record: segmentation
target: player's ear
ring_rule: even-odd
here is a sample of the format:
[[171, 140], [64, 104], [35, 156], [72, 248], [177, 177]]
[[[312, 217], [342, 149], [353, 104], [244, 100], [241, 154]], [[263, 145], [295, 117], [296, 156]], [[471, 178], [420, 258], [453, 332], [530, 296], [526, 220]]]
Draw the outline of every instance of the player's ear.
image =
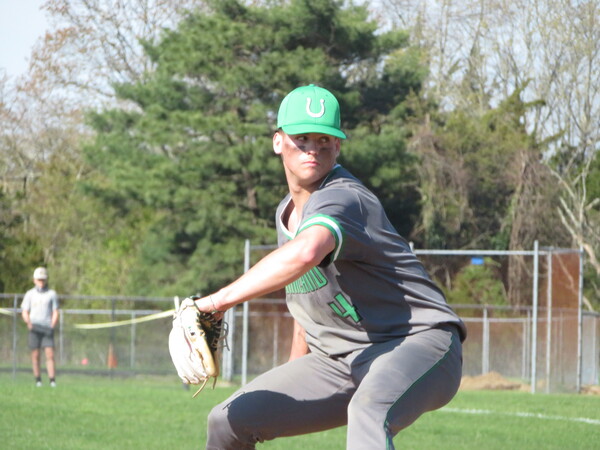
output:
[[282, 153], [283, 137], [283, 131], [279, 130], [278, 130], [274, 133], [273, 138], [273, 149], [275, 154], [279, 155]]

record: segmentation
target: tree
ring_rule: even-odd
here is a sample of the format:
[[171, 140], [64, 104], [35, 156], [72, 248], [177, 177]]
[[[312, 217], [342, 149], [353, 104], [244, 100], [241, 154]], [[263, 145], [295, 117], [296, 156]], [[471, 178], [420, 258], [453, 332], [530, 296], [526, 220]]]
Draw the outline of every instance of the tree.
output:
[[[124, 260], [122, 253], [115, 251], [110, 234], [96, 232], [102, 230], [122, 233], [112, 212], [106, 209], [100, 214], [95, 210], [98, 206], [81, 191], [77, 183], [94, 173], [81, 158], [81, 146], [90, 135], [90, 130], [83, 125], [83, 114], [85, 110], [116, 102], [112, 83], [135, 80], [152, 67], [140, 41], [153, 41], [165, 27], [174, 26], [189, 7], [200, 3], [186, 0], [164, 0], [149, 2], [142, 0], [107, 2], [98, 1], [74, 2], [58, 0], [49, 0], [44, 3], [50, 28], [33, 49], [28, 73], [16, 80], [8, 80], [4, 75], [0, 81], [0, 177], [2, 197], [2, 233], [0, 245], [2, 253], [0, 283], [6, 289], [19, 289], [30, 284], [30, 268], [40, 264], [52, 264], [53, 281], [72, 292], [95, 293], [120, 293], [121, 284], [109, 285], [103, 282], [119, 277], [99, 277], [100, 253], [104, 257], [105, 275], [119, 267]], [[89, 263], [98, 267], [86, 266], [84, 255], [90, 255]], [[90, 276], [85, 280], [77, 275], [83, 272]]]
[[[495, 109], [491, 109], [481, 116], [478, 112], [460, 110], [436, 115], [432, 120], [427, 114], [423, 121], [414, 123], [415, 130], [410, 149], [421, 157], [418, 167], [423, 204], [421, 221], [411, 237], [421, 246], [432, 248], [500, 249], [530, 249], [536, 239], [561, 244], [569, 241], [565, 233], [561, 236], [553, 225], [558, 219], [552, 200], [556, 185], [547, 167], [540, 162], [545, 145], [536, 142], [526, 131], [522, 121], [525, 110], [532, 107], [520, 99], [521, 91], [517, 91]], [[507, 269], [507, 290], [510, 303], [515, 306], [527, 303], [531, 297], [527, 290], [528, 270], [524, 260], [511, 257]], [[443, 280], [452, 280], [459, 267], [446, 263], [438, 277]]]
[[[526, 129], [540, 143], [545, 142], [549, 148], [540, 159], [554, 174], [562, 191], [550, 194], [563, 199], [554, 206], [555, 227], [559, 232], [545, 244], [552, 245], [583, 246], [587, 255], [586, 264], [600, 277], [596, 263], [600, 249], [599, 236], [590, 230], [600, 229], [600, 218], [594, 212], [593, 197], [589, 197], [583, 187], [590, 182], [584, 179], [589, 173], [586, 169], [595, 158], [600, 146], [600, 85], [597, 80], [600, 64], [600, 6], [595, 0], [505, 0], [490, 2], [479, 0], [460, 1], [452, 0], [386, 0], [381, 3], [386, 12], [387, 26], [401, 25], [411, 32], [413, 43], [421, 47], [430, 67], [426, 95], [438, 101], [444, 109], [469, 109], [484, 112], [523, 87], [522, 96], [524, 102], [532, 104], [523, 117]], [[563, 240], [565, 231], [571, 235], [571, 243]], [[526, 231], [522, 228], [513, 237]], [[524, 233], [531, 235], [533, 229]]]
[[[235, 1], [209, 1], [210, 9], [199, 11], [184, 20], [176, 30], [167, 30], [157, 45], [146, 43], [146, 50], [157, 69], [138, 82], [117, 85], [118, 98], [136, 105], [136, 109], [111, 109], [89, 116], [98, 138], [86, 151], [87, 160], [103, 177], [86, 187], [124, 217], [140, 209], [153, 212], [148, 227], [136, 236], [141, 242], [133, 280], [127, 289], [141, 294], [213, 289], [234, 278], [241, 271], [243, 240], [248, 238], [257, 243], [272, 243], [276, 240], [272, 229], [274, 208], [286, 190], [280, 163], [270, 149], [277, 108], [284, 95], [298, 85], [312, 83], [324, 85], [337, 94], [342, 105], [344, 127], [351, 137], [346, 158], [351, 171], [366, 162], [379, 169], [367, 181], [391, 203], [397, 198], [414, 196], [410, 164], [399, 122], [406, 113], [401, 104], [410, 92], [419, 89], [424, 71], [405, 50], [406, 34], [398, 32], [378, 34], [375, 22], [368, 21], [364, 7], [347, 6], [331, 0], [299, 0], [273, 3], [268, 6], [247, 6]], [[404, 218], [412, 214], [399, 209], [396, 216]], [[395, 179], [407, 175], [401, 182]]]

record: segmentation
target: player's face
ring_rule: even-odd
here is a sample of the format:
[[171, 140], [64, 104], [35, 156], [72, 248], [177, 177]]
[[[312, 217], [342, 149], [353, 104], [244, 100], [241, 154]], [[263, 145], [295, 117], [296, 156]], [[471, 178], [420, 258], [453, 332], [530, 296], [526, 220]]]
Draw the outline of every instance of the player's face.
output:
[[340, 139], [330, 135], [317, 133], [312, 133], [293, 135], [289, 135], [279, 130], [274, 136], [273, 143], [275, 153], [281, 155], [288, 182], [296, 183], [302, 187], [309, 189], [316, 189], [322, 180], [330, 171], [335, 163], [340, 151]]

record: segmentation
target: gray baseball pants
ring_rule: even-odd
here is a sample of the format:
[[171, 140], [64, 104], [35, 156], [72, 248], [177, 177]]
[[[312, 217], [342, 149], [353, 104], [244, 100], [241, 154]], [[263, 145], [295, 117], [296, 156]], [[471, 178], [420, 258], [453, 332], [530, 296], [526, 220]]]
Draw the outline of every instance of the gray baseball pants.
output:
[[254, 449], [256, 443], [280, 437], [310, 433], [347, 425], [347, 449], [373, 450], [394, 448], [392, 439], [399, 431], [413, 423], [423, 413], [442, 407], [452, 399], [459, 387], [462, 373], [462, 348], [457, 329], [451, 325], [444, 325], [439, 328], [429, 330], [383, 343], [379, 343], [337, 358], [312, 353], [268, 371], [253, 380], [222, 403], [214, 407], [208, 417], [208, 439], [206, 448], [212, 450]]

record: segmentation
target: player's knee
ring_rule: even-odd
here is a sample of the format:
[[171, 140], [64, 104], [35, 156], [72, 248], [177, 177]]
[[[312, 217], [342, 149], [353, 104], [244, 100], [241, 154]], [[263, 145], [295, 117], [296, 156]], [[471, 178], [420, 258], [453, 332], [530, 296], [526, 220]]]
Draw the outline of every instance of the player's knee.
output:
[[367, 391], [358, 390], [353, 396], [347, 408], [348, 420], [349, 423], [355, 422], [361, 423], [367, 420], [374, 420], [376, 415], [380, 415], [375, 409], [376, 404], [372, 395]]
[[234, 422], [232, 422], [232, 418], [229, 412], [227, 405], [220, 404], [212, 408], [212, 409], [208, 416], [207, 422], [209, 439], [219, 442], [224, 442], [232, 438], [232, 436], [236, 434], [236, 429], [238, 428]]
[[209, 432], [220, 430], [227, 426], [228, 428], [227, 413], [227, 409], [220, 405], [216, 405], [218, 406], [213, 407], [211, 411], [208, 416], [207, 423]]
[[220, 404], [213, 408], [209, 414], [207, 420], [208, 432], [207, 449], [253, 449], [254, 447], [252, 440], [248, 441], [246, 434], [245, 425], [242, 421], [236, 420], [236, 414], [230, 414], [230, 405]]
[[348, 412], [360, 411], [368, 409], [374, 406], [376, 400], [376, 396], [377, 392], [372, 392], [367, 387], [361, 386], [361, 389], [359, 389], [354, 393], [348, 406]]
[[208, 433], [207, 448], [221, 448], [225, 439], [227, 434], [230, 434], [230, 431], [226, 415], [226, 409], [221, 406], [223, 405], [217, 405], [210, 412], [207, 419], [207, 431]]

